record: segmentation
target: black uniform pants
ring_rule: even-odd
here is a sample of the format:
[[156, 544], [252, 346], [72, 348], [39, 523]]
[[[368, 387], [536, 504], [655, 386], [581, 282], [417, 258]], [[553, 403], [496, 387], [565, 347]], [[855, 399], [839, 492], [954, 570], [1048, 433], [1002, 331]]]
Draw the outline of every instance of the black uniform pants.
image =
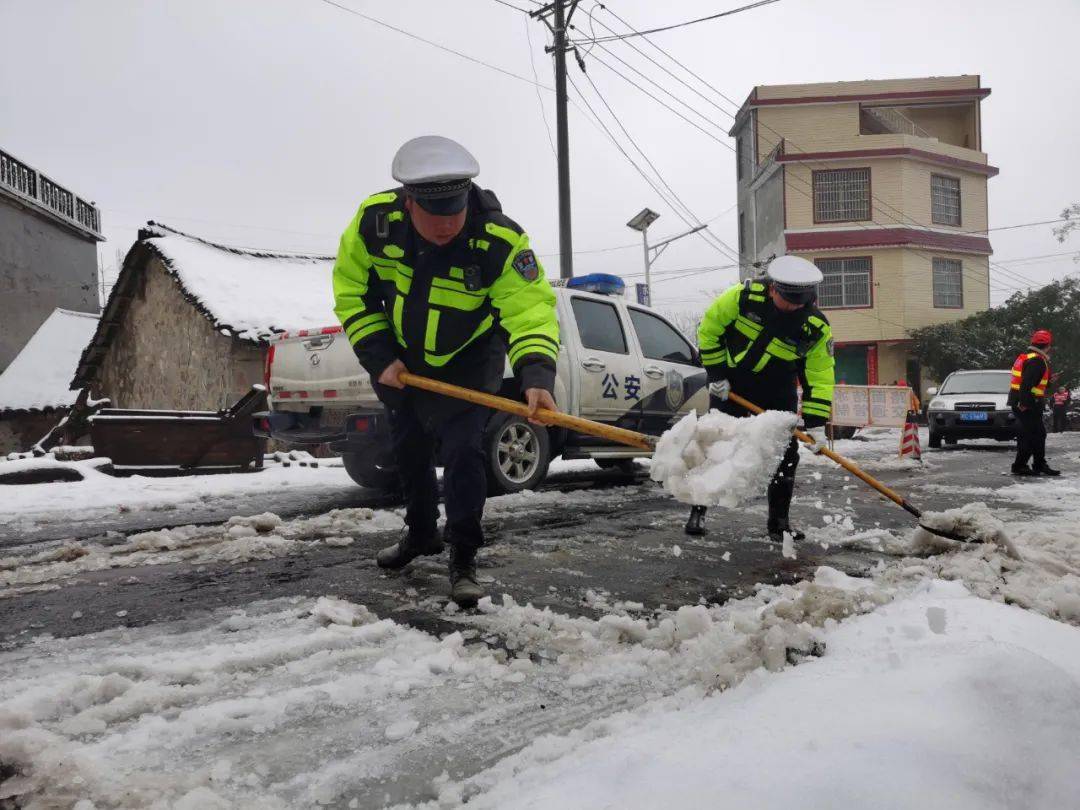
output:
[[1053, 432], [1063, 432], [1066, 428], [1066, 406], [1054, 406], [1053, 411]]
[[1041, 410], [1030, 408], [1022, 411], [1014, 407], [1013, 411], [1016, 416], [1018, 434], [1015, 466], [1026, 466], [1030, 460], [1038, 467], [1046, 464], [1045, 452], [1046, 440], [1046, 431]]
[[444, 470], [443, 485], [446, 514], [446, 540], [452, 544], [475, 550], [484, 543], [481, 521], [486, 498], [487, 485], [482, 441], [490, 410], [480, 406], [470, 405], [439, 421], [422, 422], [410, 397], [403, 397], [398, 407], [389, 410], [391, 434], [406, 504], [406, 523], [411, 534], [421, 537], [434, 537], [437, 531], [439, 493], [436, 476], [436, 446]]

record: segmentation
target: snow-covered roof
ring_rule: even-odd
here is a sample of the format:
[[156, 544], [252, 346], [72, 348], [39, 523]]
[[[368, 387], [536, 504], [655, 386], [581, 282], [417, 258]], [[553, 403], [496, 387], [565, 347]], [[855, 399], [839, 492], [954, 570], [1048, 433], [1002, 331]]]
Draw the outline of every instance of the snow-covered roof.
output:
[[332, 325], [338, 322], [334, 314], [331, 278], [334, 257], [297, 254], [266, 253], [219, 245], [160, 225], [155, 227], [156, 235], [146, 241], [163, 260], [187, 296], [200, 306], [216, 327], [227, 330], [242, 340], [257, 341], [268, 338], [279, 332]]
[[57, 308], [47, 318], [12, 362], [0, 376], [0, 411], [41, 411], [67, 408], [75, 402], [76, 394], [69, 386], [83, 351], [91, 341], [98, 323], [98, 315]]
[[150, 259], [160, 259], [186, 299], [224, 335], [251, 343], [263, 342], [277, 333], [329, 326], [338, 323], [333, 311], [332, 272], [334, 257], [292, 253], [272, 253], [217, 244], [152, 221], [139, 234], [139, 239], [131, 248], [105, 308], [99, 329], [79, 362], [73, 387], [88, 385], [114, 337]]

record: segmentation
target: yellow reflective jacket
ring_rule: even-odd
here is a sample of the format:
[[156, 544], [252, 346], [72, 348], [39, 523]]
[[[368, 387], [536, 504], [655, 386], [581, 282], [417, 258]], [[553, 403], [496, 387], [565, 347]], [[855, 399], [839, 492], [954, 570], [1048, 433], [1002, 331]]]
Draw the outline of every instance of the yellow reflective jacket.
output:
[[[774, 393], [766, 401], [755, 403], [767, 407], [778, 407], [768, 403], [793, 397], [796, 376], [803, 387], [802, 410], [805, 416], [830, 417], [834, 383], [834, 363], [831, 326], [817, 307], [807, 306], [791, 313], [780, 313], [769, 300], [767, 283], [749, 280], [730, 287], [715, 300], [705, 313], [698, 334], [701, 357], [710, 379], [728, 378], [738, 394], [740, 383], [765, 394]], [[767, 389], [782, 387], [787, 390], [771, 392]]]
[[398, 356], [414, 372], [454, 377], [455, 359], [467, 364], [475, 361], [466, 350], [500, 335], [505, 342], [506, 352], [523, 387], [553, 388], [559, 343], [554, 294], [522, 228], [504, 215], [493, 193], [474, 188], [470, 196], [468, 219], [462, 236], [446, 249], [433, 248], [418, 237], [409, 222], [401, 189], [376, 194], [365, 200], [342, 237], [333, 273], [335, 311], [362, 365], [375, 378]]

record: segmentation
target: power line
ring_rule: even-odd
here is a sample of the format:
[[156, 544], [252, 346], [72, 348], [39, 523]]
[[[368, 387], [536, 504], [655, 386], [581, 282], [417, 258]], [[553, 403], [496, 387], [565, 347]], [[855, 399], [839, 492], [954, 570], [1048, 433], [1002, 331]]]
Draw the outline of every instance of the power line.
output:
[[[1049, 224], [1054, 224], [1067, 221], [1063, 218], [1052, 220], [1027, 223], [1014, 225], [994, 227], [986, 229], [987, 232], [994, 231], [1007, 230], [1023, 228]], [[968, 231], [968, 233], [975, 233], [978, 231]]]
[[[684, 121], [697, 129], [708, 137], [726, 148], [731, 149], [730, 145], [720, 138], [663, 101], [636, 82], [594, 54], [592, 59], [637, 89]], [[682, 100], [665, 90], [668, 95], [686, 105]]]
[[[757, 2], [712, 15], [683, 22], [660, 27], [625, 35], [618, 35], [590, 40], [597, 43], [615, 40], [623, 40], [635, 37], [672, 30], [732, 15], [774, 3], [780, 0], [760, 0]], [[572, 44], [585, 44], [590, 41], [577, 41]]]
[[[652, 179], [625, 150], [614, 135], [593, 108], [571, 77], [568, 74], [567, 78], [571, 86], [578, 95], [582, 102], [599, 124], [611, 142], [615, 147], [641, 176], [646, 182], [661, 198], [670, 203], [664, 193], [660, 190]], [[693, 226], [680, 211], [677, 207], [672, 206], [677, 217], [689, 226]], [[728, 259], [727, 254], [715, 245], [710, 244]]]
[[468, 61], [529, 84], [538, 86], [553, 93], [554, 88], [534, 81], [513, 72], [476, 58], [462, 52], [425, 38], [404, 29], [341, 4], [332, 0], [318, 0], [321, 2], [345, 12], [397, 33]]
[[[595, 93], [628, 140], [649, 166], [660, 182], [683, 210], [694, 221], [690, 223], [694, 226], [703, 224], [700, 220], [679, 196], [665, 179], [655, 165], [634, 139], [586, 71], [583, 74]], [[710, 233], [707, 237], [704, 231], [699, 231], [702, 237], [711, 243], [715, 240], [725, 247], [739, 261], [739, 253], [721, 240]]]
[[1056, 253], [1002, 260], [997, 260], [995, 264], [1007, 264], [1028, 262], [1036, 260], [1065, 256], [1076, 256], [1080, 255], [1080, 251], [1075, 250]]
[[540, 93], [540, 86], [535, 61], [535, 55], [531, 38], [531, 20], [527, 15], [524, 22], [531, 67], [534, 76], [536, 87], [534, 88], [537, 96], [538, 103], [552, 153], [557, 158], [557, 153], [549, 122], [548, 121], [544, 104], [543, 99]]
[[493, 0], [497, 3], [506, 7], [522, 13], [528, 15], [532, 12], [528, 10], [512, 4], [504, 0]]

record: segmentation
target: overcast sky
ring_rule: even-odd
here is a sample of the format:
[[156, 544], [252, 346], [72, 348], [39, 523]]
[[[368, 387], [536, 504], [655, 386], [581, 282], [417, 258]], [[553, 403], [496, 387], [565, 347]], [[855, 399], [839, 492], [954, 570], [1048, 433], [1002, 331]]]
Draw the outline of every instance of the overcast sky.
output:
[[[334, 253], [340, 232], [365, 196], [393, 185], [388, 169], [396, 148], [409, 137], [436, 132], [460, 140], [480, 159], [480, 183], [497, 191], [507, 213], [527, 229], [552, 278], [558, 275], [558, 250], [555, 161], [540, 103], [554, 132], [553, 92], [531, 85], [534, 67], [541, 85], [553, 85], [544, 26], [492, 0], [335, 1], [528, 79], [523, 81], [451, 55], [316, 0], [0, 0], [0, 146], [102, 207], [106, 242], [100, 250], [106, 267], [131, 245], [138, 225], [152, 218], [212, 239], [240, 245]], [[1080, 201], [1080, 70], [1076, 69], [1080, 8], [1078, 0], [906, 0], [782, 0], [772, 5], [652, 37], [735, 102], [742, 102], [753, 85], [977, 73], [993, 93], [983, 104], [984, 147], [1002, 174], [990, 180], [990, 226], [1054, 219], [1069, 202]], [[575, 252], [575, 271], [642, 272], [640, 240], [624, 223], [645, 205], [662, 214], [651, 230], [654, 240], [687, 228], [577, 106], [570, 113]], [[590, 77], [665, 180], [722, 241], [735, 245], [734, 154], [607, 71], [593, 56], [618, 64], [599, 49], [585, 58]], [[1043, 282], [1080, 269], [1068, 255], [1011, 264], [1016, 259], [1080, 249], [1080, 237], [1062, 246], [1046, 226], [990, 233], [996, 259], [1013, 273], [992, 272], [995, 304], [1028, 281]], [[660, 307], [704, 307], [708, 293], [737, 278], [733, 268], [680, 277], [679, 269], [732, 264], [730, 257], [696, 236], [674, 244], [654, 267], [654, 300]], [[641, 30], [741, 6], [740, 0], [688, 0], [676, 3], [611, 0], [610, 8]], [[706, 114], [723, 143], [732, 119], [617, 42], [608, 47]], [[599, 111], [603, 107], [573, 63], [570, 75]], [[586, 37], [592, 0], [584, 0], [574, 21]], [[621, 25], [604, 10], [594, 7], [595, 30]], [[736, 107], [697, 84], [717, 106], [733, 112]]]

